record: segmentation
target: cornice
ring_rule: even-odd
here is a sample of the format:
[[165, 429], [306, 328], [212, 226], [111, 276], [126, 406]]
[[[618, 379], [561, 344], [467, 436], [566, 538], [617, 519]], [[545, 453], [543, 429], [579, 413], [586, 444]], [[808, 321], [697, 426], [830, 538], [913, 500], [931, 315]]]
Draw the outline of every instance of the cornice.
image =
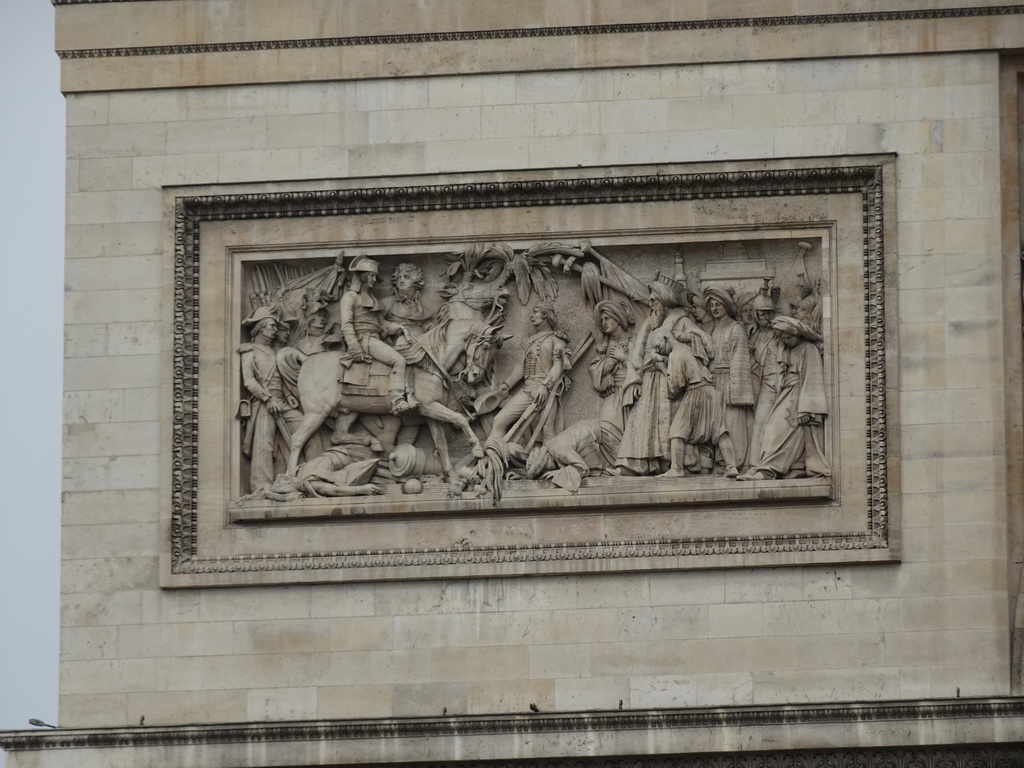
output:
[[[69, 59], [159, 55], [169, 55], [377, 45], [407, 45], [426, 43], [524, 38], [557, 37], [748, 28], [969, 18], [1024, 14], [1024, 5], [1001, 5], [986, 7], [971, 7], [758, 17], [545, 27], [336, 37], [109, 48], [69, 49], [57, 51], [60, 58]], [[66, 6], [122, 2], [151, 2], [155, 0], [53, 0], [54, 6]]]
[[489, 716], [458, 715], [428, 718], [375, 719], [268, 723], [251, 723], [46, 730], [0, 733], [0, 747], [8, 751], [124, 747], [159, 747], [189, 745], [383, 739], [463, 737], [511, 734], [591, 733], [631, 730], [658, 731], [695, 728], [723, 728], [825, 724], [851, 724], [882, 721], [931, 721], [953, 719], [992, 719], [1024, 717], [1024, 698], [889, 701], [873, 703], [785, 705], [628, 711], [616, 710], [542, 714], [513, 714]]

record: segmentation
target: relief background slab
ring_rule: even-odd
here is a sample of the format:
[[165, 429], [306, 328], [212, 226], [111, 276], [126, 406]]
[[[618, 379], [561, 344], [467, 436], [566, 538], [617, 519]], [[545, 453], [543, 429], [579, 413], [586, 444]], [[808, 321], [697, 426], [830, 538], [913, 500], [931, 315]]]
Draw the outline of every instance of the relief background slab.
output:
[[[174, 206], [173, 349], [165, 377], [172, 415], [167, 436], [165, 586], [427, 578], [892, 560], [898, 557], [892, 478], [898, 476], [887, 424], [895, 423], [895, 317], [884, 296], [893, 290], [891, 216], [894, 158], [873, 156], [809, 161], [591, 169], [230, 188], [168, 189], [168, 203]], [[479, 243], [507, 243], [518, 251], [548, 242], [575, 246], [584, 240], [646, 285], [659, 272], [671, 274], [677, 247], [683, 255], [689, 285], [717, 270], [741, 244], [746, 256], [776, 270], [792, 263], [800, 240], [814, 245], [807, 258], [812, 279], [821, 279], [825, 375], [830, 398], [826, 437], [833, 477], [741, 483], [712, 476], [671, 481], [652, 478], [587, 478], [578, 494], [528, 483], [519, 493], [510, 485], [502, 499], [446, 499], [443, 484], [415, 497], [391, 487], [384, 496], [238, 505], [242, 490], [237, 407], [240, 389], [237, 354], [253, 262], [327, 266], [340, 250], [378, 259], [385, 282], [395, 263], [416, 260], [427, 274], [424, 301], [435, 308], [444, 254]], [[579, 279], [556, 273], [559, 326], [574, 349], [594, 328], [593, 313], [579, 298]], [[521, 353], [529, 309], [514, 294], [506, 306], [509, 347], [497, 357], [498, 381]], [[594, 403], [587, 370], [592, 348], [575, 368], [564, 400], [567, 425], [586, 415]], [[452, 438], [453, 459], [466, 454], [466, 445]], [[432, 447], [424, 428], [417, 446]]]

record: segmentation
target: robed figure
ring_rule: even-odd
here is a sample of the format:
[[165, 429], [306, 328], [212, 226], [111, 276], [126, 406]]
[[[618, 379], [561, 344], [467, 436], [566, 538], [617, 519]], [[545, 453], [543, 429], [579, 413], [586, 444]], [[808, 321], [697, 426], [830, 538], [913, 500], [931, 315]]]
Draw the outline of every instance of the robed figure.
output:
[[782, 477], [826, 477], [832, 474], [826, 456], [824, 434], [824, 424], [828, 411], [822, 355], [817, 343], [821, 340], [817, 333], [804, 322], [782, 315], [773, 320], [773, 326], [779, 333], [782, 349], [779, 365], [781, 373], [778, 394], [763, 429], [761, 454], [751, 469], [742, 479], [751, 480], [772, 479]]
[[711, 338], [696, 325], [685, 308], [685, 285], [680, 281], [660, 275], [649, 287], [651, 292], [649, 300], [650, 312], [634, 339], [630, 357], [632, 377], [624, 382], [624, 388], [634, 387], [639, 393], [629, 411], [615, 463], [621, 473], [635, 475], [661, 474], [670, 466], [670, 428], [674, 406], [669, 397], [665, 355], [659, 349], [658, 341], [664, 334], [689, 336], [704, 349], [710, 349]]

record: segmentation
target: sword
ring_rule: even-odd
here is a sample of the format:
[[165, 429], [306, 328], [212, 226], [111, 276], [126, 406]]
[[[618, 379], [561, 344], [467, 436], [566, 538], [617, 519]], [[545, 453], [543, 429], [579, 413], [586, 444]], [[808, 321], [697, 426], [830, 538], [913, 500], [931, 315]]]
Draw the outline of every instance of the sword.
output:
[[446, 389], [450, 389], [454, 382], [449, 373], [435, 356], [425, 345], [421, 344], [410, 335], [407, 329], [403, 325], [402, 330], [402, 335], [412, 344], [418, 344], [425, 354], [438, 369], [444, 385]]

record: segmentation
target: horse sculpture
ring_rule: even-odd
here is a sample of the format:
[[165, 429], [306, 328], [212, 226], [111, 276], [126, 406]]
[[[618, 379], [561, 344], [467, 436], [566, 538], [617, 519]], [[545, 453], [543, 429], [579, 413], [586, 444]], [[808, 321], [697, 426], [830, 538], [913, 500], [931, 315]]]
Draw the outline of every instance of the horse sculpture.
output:
[[[505, 301], [510, 296], [503, 286], [508, 279], [499, 278], [479, 285], [468, 280], [445, 289], [447, 302], [439, 313], [439, 322], [422, 336], [410, 340], [424, 352], [410, 367], [415, 410], [425, 418], [448, 480], [453, 481], [457, 475], [449, 454], [445, 425], [451, 424], [461, 430], [471, 445], [473, 456], [481, 458], [484, 452], [467, 416], [457, 411], [455, 384], [460, 380], [474, 388], [487, 379], [496, 352], [506, 337], [500, 333]], [[330, 415], [336, 414], [333, 442], [342, 442], [357, 419], [364, 414], [391, 415], [386, 393], [373, 391], [372, 387], [347, 386], [340, 381], [344, 352], [324, 351], [310, 356], [303, 362], [298, 376], [297, 387], [304, 419], [291, 436], [288, 470], [292, 471], [297, 467], [304, 445]], [[374, 361], [364, 373], [368, 382], [377, 374], [386, 374], [387, 367]]]

